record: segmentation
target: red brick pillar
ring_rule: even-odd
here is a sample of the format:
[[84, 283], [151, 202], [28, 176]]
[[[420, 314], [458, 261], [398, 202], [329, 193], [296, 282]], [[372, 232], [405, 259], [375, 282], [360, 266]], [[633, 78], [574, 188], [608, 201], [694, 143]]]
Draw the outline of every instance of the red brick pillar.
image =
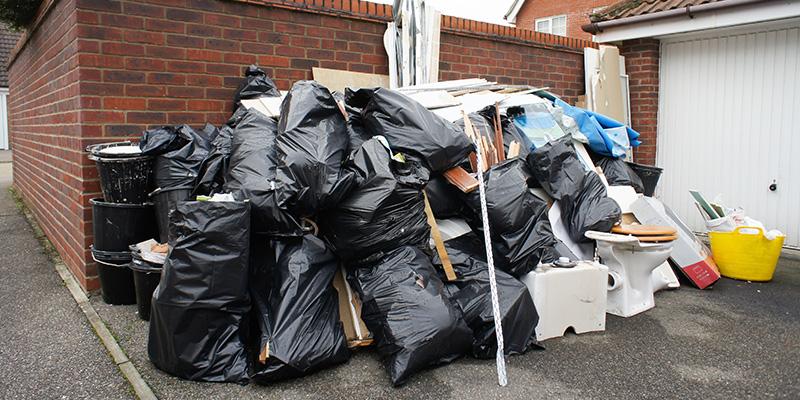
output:
[[658, 97], [659, 83], [659, 40], [646, 38], [624, 41], [620, 48], [621, 54], [626, 58], [626, 71], [629, 76], [629, 85], [631, 109], [632, 127], [640, 133], [643, 144], [634, 150], [634, 162], [655, 166], [657, 138]]

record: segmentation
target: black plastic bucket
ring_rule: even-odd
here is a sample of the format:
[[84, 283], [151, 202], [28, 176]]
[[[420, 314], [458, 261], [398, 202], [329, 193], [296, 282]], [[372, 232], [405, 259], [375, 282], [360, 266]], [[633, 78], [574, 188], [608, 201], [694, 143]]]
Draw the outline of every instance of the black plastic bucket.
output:
[[644, 189], [644, 195], [647, 196], [652, 197], [654, 193], [663, 170], [663, 169], [657, 167], [639, 164], [631, 162], [627, 162], [631, 169], [639, 176], [643, 183]]
[[130, 267], [132, 271], [136, 295], [135, 294], [139, 317], [143, 320], [149, 321], [153, 293], [158, 285], [161, 277], [162, 265], [150, 262], [141, 258], [138, 251], [132, 251]]
[[93, 259], [97, 262], [98, 274], [100, 282], [102, 299], [105, 303], [115, 305], [128, 305], [136, 303], [136, 296], [132, 272], [129, 267], [131, 256], [130, 252], [109, 252], [96, 250], [92, 247], [92, 253]]
[[168, 241], [169, 225], [169, 212], [175, 209], [179, 202], [189, 200], [194, 187], [175, 187], [177, 188], [157, 189], [150, 194], [154, 204], [159, 235], [159, 243], [165, 243]]
[[153, 188], [153, 174], [154, 162], [152, 156], [145, 156], [128, 153], [111, 154], [108, 150], [117, 147], [135, 147], [131, 142], [119, 142], [93, 145], [86, 148], [92, 154], [88, 157], [96, 162], [102, 191], [107, 202], [135, 204], [147, 202], [147, 195]]
[[151, 203], [137, 204], [109, 203], [101, 199], [90, 199], [93, 211], [93, 221], [94, 249], [105, 252], [129, 252], [129, 246], [150, 239], [155, 238], [158, 233], [153, 205]]

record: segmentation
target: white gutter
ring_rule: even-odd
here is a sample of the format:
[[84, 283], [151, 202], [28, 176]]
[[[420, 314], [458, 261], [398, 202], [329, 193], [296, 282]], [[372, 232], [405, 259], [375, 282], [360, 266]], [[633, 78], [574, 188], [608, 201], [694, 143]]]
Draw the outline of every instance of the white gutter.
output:
[[514, 0], [506, 13], [503, 18], [510, 23], [515, 24], [517, 15], [519, 12], [522, 6], [525, 2], [525, 0]]

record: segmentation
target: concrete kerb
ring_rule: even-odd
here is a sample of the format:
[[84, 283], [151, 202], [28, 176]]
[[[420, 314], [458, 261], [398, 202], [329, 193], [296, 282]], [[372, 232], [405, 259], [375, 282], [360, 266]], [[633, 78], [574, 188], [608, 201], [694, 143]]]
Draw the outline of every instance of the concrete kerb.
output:
[[78, 283], [57, 255], [52, 250], [52, 245], [43, 233], [37, 222], [22, 200], [13, 189], [9, 190], [19, 209], [33, 229], [37, 237], [45, 248], [46, 252], [55, 266], [55, 270], [59, 275], [75, 301], [85, 316], [103, 345], [124, 377], [132, 387], [134, 392], [139, 399], [146, 400], [157, 399], [151, 388], [144, 380], [139, 372], [129, 359], [92, 305], [87, 296]]

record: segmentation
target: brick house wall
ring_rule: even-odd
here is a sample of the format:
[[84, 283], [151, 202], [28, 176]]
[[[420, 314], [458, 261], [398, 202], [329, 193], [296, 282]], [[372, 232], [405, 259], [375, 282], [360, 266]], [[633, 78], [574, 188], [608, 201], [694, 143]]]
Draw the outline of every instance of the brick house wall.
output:
[[[90, 198], [101, 197], [96, 169], [83, 150], [89, 144], [135, 138], [147, 127], [184, 123], [199, 127], [207, 121], [219, 125], [230, 116], [234, 91], [247, 64], [259, 63], [284, 91], [296, 80], [312, 79], [312, 66], [385, 74], [389, 69], [382, 38], [392, 7], [358, 0], [56, 0], [45, 3], [31, 32], [19, 41], [10, 65], [10, 127], [14, 156], [14, 183], [70, 270], [87, 291], [99, 286], [88, 246], [93, 242]], [[594, 43], [451, 17], [442, 17], [440, 80], [482, 77], [504, 83], [546, 86], [570, 103], [583, 93], [583, 48]]]
[[558, 1], [548, 0], [527, 0], [521, 7], [516, 17], [516, 27], [524, 29], [535, 30], [535, 19], [561, 15], [566, 15], [567, 23], [567, 36], [587, 40], [592, 40], [592, 35], [581, 30], [581, 25], [589, 23], [589, 16], [596, 8], [608, 6], [617, 2], [619, 0], [562, 0]]
[[95, 191], [96, 184], [88, 183], [97, 177], [96, 171], [89, 166], [82, 148], [85, 143], [84, 136], [92, 134], [90, 129], [84, 130], [82, 122], [92, 117], [81, 112], [79, 56], [78, 27], [76, 23], [75, 0], [65, 0], [56, 3], [48, 13], [46, 23], [41, 25], [30, 38], [23, 36], [22, 41], [27, 40], [27, 50], [18, 53], [9, 68], [10, 91], [8, 100], [10, 140], [13, 150], [13, 172], [14, 186], [22, 195], [66, 264], [82, 284], [87, 286], [87, 276], [96, 276], [96, 267], [88, 263], [86, 250], [91, 242], [91, 209], [86, 207], [87, 193]]
[[629, 82], [631, 123], [632, 127], [640, 133], [643, 144], [634, 150], [634, 161], [644, 164], [655, 165], [656, 154], [659, 80], [659, 65], [660, 45], [657, 39], [646, 38], [624, 41], [620, 47], [620, 54], [625, 57], [626, 71], [629, 77]]

